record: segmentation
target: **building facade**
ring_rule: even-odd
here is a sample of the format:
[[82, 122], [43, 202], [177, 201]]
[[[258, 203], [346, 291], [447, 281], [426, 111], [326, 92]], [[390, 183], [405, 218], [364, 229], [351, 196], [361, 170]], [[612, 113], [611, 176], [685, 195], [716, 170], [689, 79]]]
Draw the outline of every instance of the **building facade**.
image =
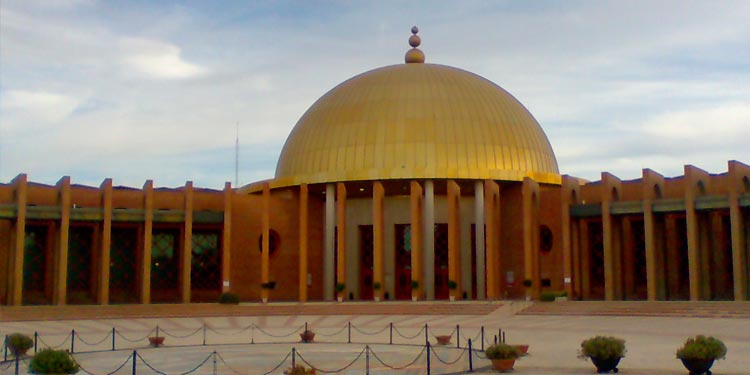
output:
[[683, 176], [666, 178], [646, 168], [641, 179], [625, 181], [605, 172], [595, 183], [559, 173], [553, 150], [539, 123], [512, 95], [488, 80], [457, 68], [426, 63], [415, 27], [404, 64], [382, 67], [351, 78], [322, 96], [301, 118], [287, 140], [278, 162], [275, 179], [220, 190], [196, 189], [189, 181], [181, 188], [155, 188], [150, 180], [138, 189], [116, 186], [108, 178], [98, 187], [75, 185], [65, 176], [54, 187], [30, 182], [23, 173], [0, 190], [0, 305], [214, 302], [222, 292], [236, 292], [243, 301], [470, 299], [538, 298], [542, 291], [566, 291], [574, 299], [633, 300], [748, 300], [750, 166], [730, 160], [727, 173], [714, 175], [688, 165]]

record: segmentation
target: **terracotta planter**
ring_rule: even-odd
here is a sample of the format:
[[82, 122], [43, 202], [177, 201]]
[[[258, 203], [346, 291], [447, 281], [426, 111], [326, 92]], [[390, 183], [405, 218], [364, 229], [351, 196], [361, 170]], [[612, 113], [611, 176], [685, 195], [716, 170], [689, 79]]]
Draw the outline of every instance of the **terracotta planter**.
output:
[[149, 342], [151, 346], [156, 347], [163, 345], [165, 338], [166, 337], [160, 336], [155, 336], [153, 337], [148, 337]]
[[680, 358], [685, 368], [690, 371], [690, 375], [707, 374], [711, 375], [710, 369], [714, 363], [714, 359], [706, 359], [684, 358]]
[[314, 341], [315, 333], [311, 331], [307, 330], [309, 331], [305, 331], [302, 333], [300, 333], [300, 337], [302, 342], [305, 343], [310, 343]]
[[609, 373], [610, 371], [616, 373], [620, 371], [616, 368], [622, 357], [610, 358], [601, 358], [591, 357], [592, 362], [596, 367], [598, 373]]
[[512, 345], [515, 347], [519, 349], [519, 350], [522, 354], [526, 354], [528, 353], [529, 345], [527, 344], [520, 344], [516, 345]]
[[498, 370], [502, 372], [513, 370], [514, 365], [516, 359], [491, 359], [493, 369]]
[[450, 344], [451, 335], [437, 335], [439, 336], [435, 336], [438, 345], [446, 345]]

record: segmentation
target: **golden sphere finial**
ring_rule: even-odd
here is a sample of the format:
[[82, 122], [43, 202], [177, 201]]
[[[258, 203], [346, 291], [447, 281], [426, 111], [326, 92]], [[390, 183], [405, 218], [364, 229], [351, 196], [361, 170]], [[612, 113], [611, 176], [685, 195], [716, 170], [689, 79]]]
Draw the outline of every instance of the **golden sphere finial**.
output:
[[421, 38], [417, 34], [419, 30], [417, 26], [413, 26], [411, 29], [412, 35], [409, 39], [409, 45], [413, 48], [408, 51], [405, 56], [405, 63], [425, 63], [425, 55], [421, 50], [417, 48], [421, 43]]

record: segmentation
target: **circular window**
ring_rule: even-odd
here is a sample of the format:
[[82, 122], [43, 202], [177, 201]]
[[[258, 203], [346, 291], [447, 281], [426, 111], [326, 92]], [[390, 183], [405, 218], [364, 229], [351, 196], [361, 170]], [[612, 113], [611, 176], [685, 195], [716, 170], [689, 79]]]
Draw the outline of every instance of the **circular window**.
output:
[[[270, 229], [269, 232], [270, 236], [269, 237], [269, 255], [274, 254], [277, 249], [280, 245], [280, 240], [281, 242], [280, 235], [274, 229]], [[263, 253], [262, 252], [263, 236], [261, 233], [258, 240], [258, 244], [259, 252]]]
[[540, 228], [540, 251], [543, 253], [548, 253], [552, 250], [553, 244], [553, 234], [550, 228], [543, 224]]

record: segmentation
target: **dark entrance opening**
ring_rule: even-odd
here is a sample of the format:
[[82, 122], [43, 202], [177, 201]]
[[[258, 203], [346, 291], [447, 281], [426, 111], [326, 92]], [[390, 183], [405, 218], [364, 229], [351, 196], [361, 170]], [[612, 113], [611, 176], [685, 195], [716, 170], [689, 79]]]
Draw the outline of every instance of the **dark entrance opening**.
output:
[[110, 296], [110, 303], [114, 304], [133, 303], [137, 303], [139, 294], [136, 288], [136, 266], [138, 257], [139, 229], [135, 226], [113, 226], [111, 234], [110, 257], [110, 278], [109, 282]]
[[198, 230], [193, 232], [192, 237], [191, 272], [191, 302], [214, 302], [218, 300], [221, 292], [221, 231], [217, 229], [215, 230]]
[[92, 279], [93, 277], [92, 271], [94, 238], [94, 227], [91, 225], [78, 225], [70, 227], [68, 246], [67, 297], [67, 304], [91, 304], [95, 302]]
[[151, 298], [152, 302], [159, 303], [180, 302], [179, 283], [179, 271], [180, 263], [179, 258], [181, 238], [179, 229], [155, 229], [152, 236], [151, 263]]
[[448, 299], [449, 295], [448, 282], [449, 273], [448, 266], [448, 226], [445, 222], [439, 224], [435, 224], [434, 237], [434, 266], [435, 282], [434, 287], [435, 288], [435, 300]]
[[360, 293], [360, 299], [365, 300], [371, 300], [374, 298], [373, 283], [374, 276], [373, 233], [373, 225], [361, 225], [358, 227], [359, 233], [360, 263], [360, 283], [359, 287]]
[[412, 277], [411, 260], [411, 224], [395, 224], [395, 237], [396, 241], [395, 252], [395, 276], [396, 278], [395, 299], [400, 300], [407, 300], [411, 298], [411, 281]]
[[27, 224], [25, 230], [24, 256], [23, 279], [23, 290], [22, 303], [26, 305], [35, 305], [50, 304], [52, 300], [52, 281], [51, 276], [48, 270], [52, 269], [51, 260], [52, 262], [51, 252], [48, 239], [50, 236], [51, 226], [42, 224], [36, 225], [31, 225]]

